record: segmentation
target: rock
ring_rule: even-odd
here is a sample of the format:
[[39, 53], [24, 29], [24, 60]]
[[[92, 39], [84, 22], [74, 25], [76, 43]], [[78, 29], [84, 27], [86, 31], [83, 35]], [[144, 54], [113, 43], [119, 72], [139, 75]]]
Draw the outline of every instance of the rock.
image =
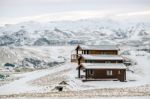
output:
[[22, 61], [21, 67], [22, 66], [33, 66], [35, 68], [39, 68], [40, 67], [41, 68], [47, 66], [47, 63], [45, 61], [37, 59], [31, 58], [24, 58]]
[[65, 81], [63, 81], [58, 84], [60, 85], [70, 85]]

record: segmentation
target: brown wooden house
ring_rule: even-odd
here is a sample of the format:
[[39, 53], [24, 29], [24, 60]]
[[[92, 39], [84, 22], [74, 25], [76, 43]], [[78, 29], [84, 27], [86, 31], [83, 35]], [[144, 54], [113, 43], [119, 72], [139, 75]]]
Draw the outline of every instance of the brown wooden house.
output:
[[77, 60], [82, 53], [82, 55], [85, 54], [93, 54], [108, 55], [118, 55], [119, 48], [117, 46], [113, 45], [78, 45], [75, 50], [76, 52], [76, 53], [71, 55], [71, 62], [75, 62], [79, 61]]
[[78, 62], [78, 76], [80, 79], [81, 77], [83, 81], [94, 80], [116, 80], [125, 81], [126, 79], [126, 66], [122, 63], [124, 63], [124, 58], [122, 56], [118, 55], [119, 49], [117, 46], [111, 45], [106, 45], [90, 46], [78, 45], [75, 50], [76, 50], [76, 54], [72, 55], [72, 62]]
[[104, 63], [83, 63], [79, 65], [78, 70], [78, 77], [81, 78], [82, 76], [83, 80], [84, 81], [88, 81], [103, 80], [114, 80], [125, 81], [126, 79], [126, 66], [122, 63], [115, 64], [113, 63], [106, 63], [108, 64]]
[[124, 59], [122, 56], [118, 55], [99, 55], [95, 54], [97, 55], [93, 54], [91, 55], [87, 54], [89, 55], [83, 55], [79, 56], [78, 61], [78, 65], [80, 65], [80, 63], [123, 63]]

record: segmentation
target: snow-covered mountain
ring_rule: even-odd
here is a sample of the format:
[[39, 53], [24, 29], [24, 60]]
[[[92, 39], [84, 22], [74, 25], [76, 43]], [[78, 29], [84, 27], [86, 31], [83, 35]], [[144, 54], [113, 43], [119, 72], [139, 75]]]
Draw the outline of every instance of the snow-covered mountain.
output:
[[[62, 51], [62, 48], [57, 50], [50, 46], [51, 45], [64, 45], [85, 44], [93, 44], [91, 45], [97, 44], [95, 45], [102, 44], [111, 44], [139, 46], [139, 45], [148, 46], [150, 45], [150, 23], [148, 22], [132, 22], [124, 21], [124, 22], [105, 19], [86, 19], [88, 20], [68, 21], [59, 21], [43, 23], [36, 22], [32, 21], [9, 25], [11, 24], [8, 24], [4, 25], [6, 26], [0, 27], [0, 53], [1, 51], [0, 58], [0, 66], [3, 66], [8, 63], [14, 64], [15, 66], [19, 67], [30, 66], [28, 67], [38, 68], [40, 67], [45, 68], [50, 65], [54, 63], [61, 63], [70, 58], [70, 53], [67, 55], [62, 55], [63, 52], [68, 51], [66, 52], [71, 52], [70, 48], [69, 47], [69, 51], [65, 49], [68, 47], [65, 47]], [[61, 56], [56, 52], [54, 51], [58, 51], [61, 55]], [[38, 46], [43, 46], [41, 47]]]
[[70, 21], [57, 21], [44, 23], [34, 22], [35, 21], [26, 22], [15, 24], [6, 24], [5, 26], [1, 27], [0, 28], [0, 46], [25, 46], [23, 45], [30, 46], [35, 46], [52, 45], [56, 45], [75, 44], [94, 44], [111, 43], [115, 44], [122, 43], [128, 43], [139, 40], [138, 41], [143, 43], [145, 42], [149, 42], [150, 36], [150, 23], [148, 22], [128, 22], [124, 21], [124, 22], [119, 21], [115, 21], [111, 19], [84, 19], [86, 20]]

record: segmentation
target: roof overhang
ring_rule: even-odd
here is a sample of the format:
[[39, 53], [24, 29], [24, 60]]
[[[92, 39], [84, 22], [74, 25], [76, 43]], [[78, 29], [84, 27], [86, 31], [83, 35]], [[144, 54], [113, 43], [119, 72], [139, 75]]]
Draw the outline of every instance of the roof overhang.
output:
[[78, 45], [75, 50], [79, 49], [84, 50], [119, 50], [119, 48], [115, 45]]
[[124, 58], [122, 56], [118, 55], [100, 55], [95, 54], [91, 55], [82, 55], [78, 58], [83, 58], [85, 60], [124, 60]]
[[116, 63], [118, 64], [112, 63], [81, 63], [83, 64], [79, 65], [85, 69], [127, 69], [127, 67], [122, 63]]

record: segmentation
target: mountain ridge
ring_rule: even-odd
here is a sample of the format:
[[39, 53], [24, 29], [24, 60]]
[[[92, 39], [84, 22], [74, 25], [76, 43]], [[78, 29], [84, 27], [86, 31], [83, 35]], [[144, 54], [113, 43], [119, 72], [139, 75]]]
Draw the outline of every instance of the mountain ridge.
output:
[[150, 37], [150, 23], [148, 22], [122, 22], [109, 19], [103, 19], [105, 20], [99, 19], [84, 19], [86, 20], [70, 21], [56, 21], [44, 23], [37, 22], [33, 21], [18, 23], [19, 24], [8, 25], [8, 24], [0, 28], [0, 46], [11, 46], [9, 45], [18, 46], [25, 46], [23, 45], [30, 46], [55, 45], [76, 44], [90, 44], [94, 42], [99, 44], [101, 41], [106, 40], [109, 42], [113, 42], [114, 41], [117, 43], [119, 43], [125, 40], [125, 39], [130, 41], [135, 40], [143, 41], [143, 38], [148, 37]]

